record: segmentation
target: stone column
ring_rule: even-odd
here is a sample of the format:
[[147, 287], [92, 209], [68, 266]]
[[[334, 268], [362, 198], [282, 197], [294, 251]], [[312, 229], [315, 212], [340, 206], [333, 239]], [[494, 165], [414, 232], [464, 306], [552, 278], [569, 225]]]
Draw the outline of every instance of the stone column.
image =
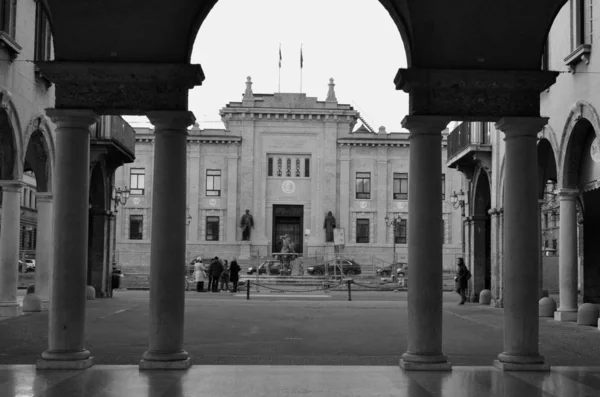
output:
[[543, 254], [542, 247], [543, 243], [542, 230], [542, 207], [544, 203], [544, 200], [538, 199], [538, 209], [537, 213], [538, 219], [537, 218], [538, 230], [538, 259], [539, 274], [538, 295], [538, 299], [541, 299], [543, 296], [543, 284], [544, 286], [543, 277]]
[[498, 257], [499, 272], [498, 273], [499, 278], [498, 281], [498, 289], [499, 287], [498, 299], [496, 303], [497, 307], [504, 307], [504, 250], [505, 252], [504, 243], [504, 209], [499, 207], [498, 212], [498, 223], [499, 235], [498, 242], [499, 246]]
[[500, 120], [495, 126], [505, 133], [506, 151], [505, 213], [505, 248], [504, 287], [506, 292], [504, 302], [504, 351], [493, 364], [503, 370], [548, 370], [549, 367], [539, 353], [538, 287], [539, 283], [537, 213], [538, 209], [537, 172], [537, 150], [536, 145], [537, 133], [547, 124], [547, 118], [533, 117], [507, 117]]
[[499, 277], [500, 265], [498, 260], [499, 242], [499, 228], [498, 211], [495, 207], [487, 211], [491, 218], [490, 224], [491, 230], [491, 267], [492, 271], [491, 286], [491, 291], [492, 299], [491, 304], [495, 307], [499, 296]]
[[99, 119], [93, 111], [83, 110], [49, 109], [47, 113], [57, 126], [56, 133], [56, 151], [54, 195], [54, 223], [53, 228], [54, 248], [52, 276], [50, 290], [48, 350], [42, 353], [42, 358], [37, 363], [37, 369], [82, 369], [93, 365], [93, 358], [84, 347], [85, 337], [86, 288], [87, 280], [88, 244], [89, 178], [90, 150], [90, 126]]
[[53, 224], [53, 197], [51, 193], [40, 193], [36, 193], [37, 217], [36, 260], [35, 283], [35, 292], [41, 300], [43, 310], [47, 310], [49, 305], [50, 289], [50, 283], [53, 265], [52, 259], [53, 255], [53, 243], [54, 241], [52, 228]]
[[17, 300], [18, 274], [19, 247], [20, 227], [20, 197], [22, 186], [20, 182], [12, 181], [2, 181], [0, 185], [2, 189], [2, 197], [0, 245], [0, 317], [13, 317], [21, 315], [21, 308]]
[[186, 151], [187, 127], [195, 121], [192, 113], [187, 111], [149, 112], [148, 117], [155, 127], [154, 172], [152, 206], [152, 234], [151, 238], [150, 281], [149, 348], [143, 355], [139, 365], [140, 369], [187, 369], [191, 364], [191, 360], [183, 347], [184, 309], [185, 300], [183, 284], [186, 260]]
[[408, 351], [401, 356], [400, 365], [404, 370], [451, 370], [451, 365], [442, 352], [442, 309], [443, 279], [442, 234], [441, 172], [441, 132], [450, 120], [444, 117], [426, 116], [407, 116], [401, 124], [410, 131], [409, 185], [408, 252], [408, 261], [411, 270], [410, 281], [408, 285]]
[[559, 251], [559, 307], [554, 316], [555, 320], [560, 321], [577, 321], [578, 299], [577, 280], [578, 282], [577, 238], [576, 200], [579, 194], [579, 190], [575, 189], [560, 189], [558, 192], [560, 203]]

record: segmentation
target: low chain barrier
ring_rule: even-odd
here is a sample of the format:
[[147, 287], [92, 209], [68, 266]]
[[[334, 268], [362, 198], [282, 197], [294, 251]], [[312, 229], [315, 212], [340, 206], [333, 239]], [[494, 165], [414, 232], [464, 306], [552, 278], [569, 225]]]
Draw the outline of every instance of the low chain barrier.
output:
[[342, 285], [346, 284], [342, 281], [336, 285], [332, 286], [326, 286], [327, 281], [323, 281], [324, 286], [319, 286], [315, 288], [307, 289], [288, 289], [272, 287], [265, 284], [250, 280], [247, 280], [247, 284], [248, 288], [252, 285], [265, 288], [271, 290], [282, 292], [290, 292], [299, 293], [312, 292], [330, 290], [340, 287]]

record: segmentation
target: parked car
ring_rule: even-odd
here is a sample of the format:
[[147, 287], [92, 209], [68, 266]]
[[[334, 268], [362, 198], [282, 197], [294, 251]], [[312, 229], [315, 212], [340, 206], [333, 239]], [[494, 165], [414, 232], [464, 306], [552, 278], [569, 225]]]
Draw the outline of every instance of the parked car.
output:
[[[327, 271], [329, 275], [334, 275], [334, 267], [335, 269], [335, 273], [340, 274], [347, 275], [351, 276], [361, 274], [361, 265], [352, 260], [348, 259], [337, 260], [333, 260], [326, 263], [327, 267]], [[307, 269], [307, 273], [310, 275], [325, 275], [325, 264], [318, 264], [313, 266], [309, 266]]]
[[389, 277], [392, 273], [392, 267], [395, 266], [396, 268], [396, 275], [399, 277], [406, 277], [408, 274], [408, 264], [406, 263], [396, 263], [394, 264], [389, 264], [380, 268], [379, 267], [376, 271], [377, 275], [383, 277]]
[[[281, 271], [280, 267], [281, 263], [279, 260], [268, 260], [261, 263], [258, 267], [258, 274], [277, 275], [288, 275], [292, 272], [289, 270]], [[257, 272], [257, 266], [250, 266], [246, 273], [250, 275]]]
[[34, 272], [36, 267], [36, 264], [35, 259], [25, 259], [25, 272]]

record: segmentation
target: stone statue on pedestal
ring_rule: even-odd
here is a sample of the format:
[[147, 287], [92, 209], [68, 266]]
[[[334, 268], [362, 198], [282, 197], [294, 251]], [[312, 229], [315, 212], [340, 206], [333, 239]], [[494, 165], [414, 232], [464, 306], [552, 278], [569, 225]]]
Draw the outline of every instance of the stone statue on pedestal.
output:
[[334, 234], [333, 230], [336, 226], [336, 220], [331, 211], [329, 211], [325, 219], [323, 228], [325, 228], [325, 241], [328, 242], [333, 242], [334, 240]]
[[249, 241], [250, 239], [251, 230], [254, 226], [253, 216], [250, 214], [248, 209], [247, 209], [245, 214], [243, 215], [241, 219], [240, 226], [242, 229], [242, 240], [245, 241]]

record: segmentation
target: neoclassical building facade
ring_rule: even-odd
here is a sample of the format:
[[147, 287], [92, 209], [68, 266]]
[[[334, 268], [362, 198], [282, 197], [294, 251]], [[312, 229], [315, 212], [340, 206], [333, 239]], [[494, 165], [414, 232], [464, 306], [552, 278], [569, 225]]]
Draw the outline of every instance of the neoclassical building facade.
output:
[[[325, 242], [324, 220], [330, 210], [336, 219], [336, 227], [344, 229], [346, 240], [339, 252], [372, 269], [374, 264], [391, 263], [394, 252], [398, 261], [407, 263], [409, 177], [408, 166], [410, 141], [407, 133], [387, 133], [383, 127], [376, 133], [360, 117], [359, 113], [350, 106], [337, 102], [332, 79], [325, 100], [296, 93], [254, 94], [248, 77], [242, 102], [229, 102], [221, 111], [225, 130], [200, 130], [197, 126], [188, 130], [186, 155], [187, 161], [187, 218], [186, 255], [188, 259], [200, 255], [244, 259], [281, 252], [280, 235], [290, 235], [297, 252], [306, 258], [323, 257], [334, 250], [333, 242]], [[120, 266], [149, 266], [150, 255], [154, 135], [151, 129], [138, 129], [136, 133], [136, 160], [117, 171], [116, 186], [131, 189], [131, 197], [117, 216], [117, 255]], [[442, 222], [445, 268], [452, 269], [461, 250], [460, 215], [451, 205], [450, 192], [461, 189], [460, 173], [444, 166], [442, 171], [440, 200], [443, 210]], [[240, 220], [247, 209], [253, 217], [254, 224], [249, 241], [243, 241]], [[398, 219], [394, 234], [390, 219]], [[441, 157], [445, 163], [445, 135]]]

